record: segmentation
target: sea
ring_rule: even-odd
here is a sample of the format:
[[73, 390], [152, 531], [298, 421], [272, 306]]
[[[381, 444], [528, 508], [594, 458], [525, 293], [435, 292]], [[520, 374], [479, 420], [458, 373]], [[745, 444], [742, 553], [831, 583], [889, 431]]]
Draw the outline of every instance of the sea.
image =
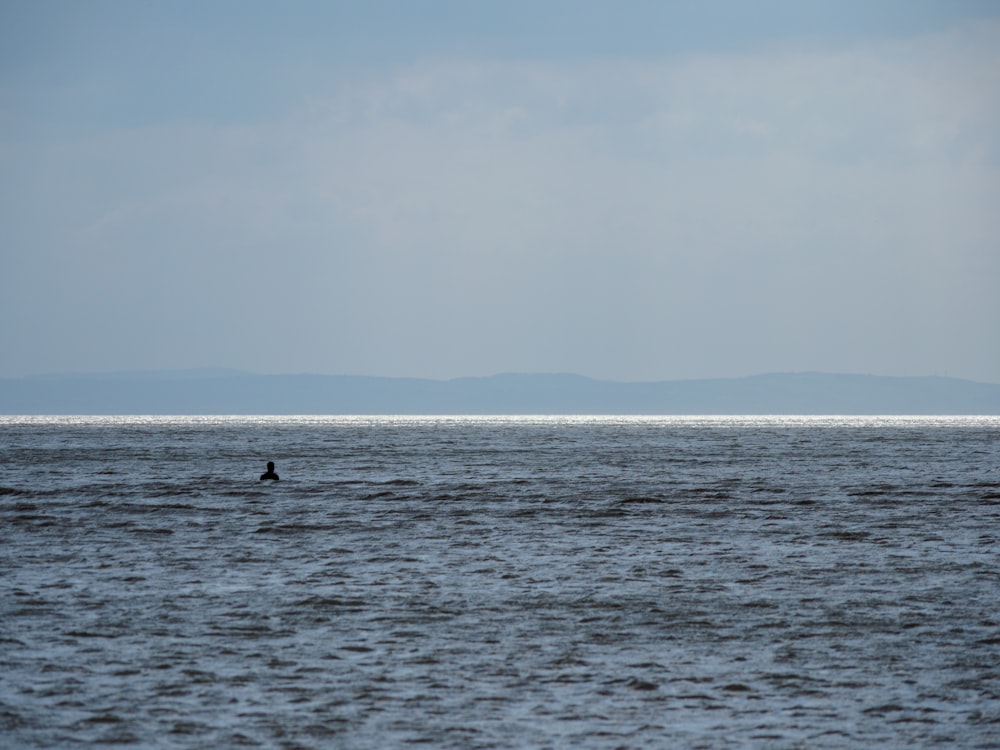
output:
[[[0, 419], [0, 747], [13, 748], [139, 747], [144, 748], [1000, 748], [1000, 417], [7, 417]], [[274, 460], [279, 482], [257, 479]]]

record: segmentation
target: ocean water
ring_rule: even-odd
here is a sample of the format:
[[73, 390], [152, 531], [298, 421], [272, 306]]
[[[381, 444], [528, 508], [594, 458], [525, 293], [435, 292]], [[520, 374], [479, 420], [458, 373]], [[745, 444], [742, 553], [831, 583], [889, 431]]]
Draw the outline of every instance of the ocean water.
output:
[[[713, 748], [1000, 747], [1000, 418], [323, 418], [0, 418], [0, 747], [51, 747], [484, 748]], [[268, 460], [275, 460], [279, 483], [258, 482]]]

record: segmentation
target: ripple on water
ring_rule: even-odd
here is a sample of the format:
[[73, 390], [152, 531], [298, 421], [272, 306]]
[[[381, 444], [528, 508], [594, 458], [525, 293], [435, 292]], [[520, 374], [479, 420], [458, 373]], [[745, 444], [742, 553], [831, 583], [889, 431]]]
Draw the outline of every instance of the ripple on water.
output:
[[[9, 468], [0, 496], [0, 740], [23, 748], [79, 745], [377, 747], [422, 743], [440, 747], [724, 747], [992, 746], [1000, 735], [999, 513], [999, 422], [799, 420], [306, 420], [6, 421], [0, 457]], [[255, 480], [261, 452], [278, 460], [282, 482], [262, 489]]]

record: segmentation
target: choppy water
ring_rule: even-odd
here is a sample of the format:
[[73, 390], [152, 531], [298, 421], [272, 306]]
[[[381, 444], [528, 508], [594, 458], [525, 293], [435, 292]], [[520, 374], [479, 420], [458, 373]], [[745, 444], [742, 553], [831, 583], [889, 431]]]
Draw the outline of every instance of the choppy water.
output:
[[[2, 418], [0, 438], [0, 746], [67, 747], [121, 743], [151, 747], [533, 747], [1000, 747], [1000, 419], [644, 418]], [[276, 461], [280, 483], [257, 482], [268, 458]]]

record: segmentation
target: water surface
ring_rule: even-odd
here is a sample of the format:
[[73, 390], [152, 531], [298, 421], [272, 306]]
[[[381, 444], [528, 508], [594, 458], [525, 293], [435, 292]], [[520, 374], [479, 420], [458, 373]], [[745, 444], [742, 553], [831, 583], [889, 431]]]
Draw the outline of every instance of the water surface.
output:
[[[158, 748], [218, 746], [383, 748], [422, 744], [437, 747], [1000, 747], [1000, 418], [277, 418], [0, 418], [0, 745], [23, 747], [132, 745]], [[257, 482], [267, 460], [276, 461], [280, 483]]]

